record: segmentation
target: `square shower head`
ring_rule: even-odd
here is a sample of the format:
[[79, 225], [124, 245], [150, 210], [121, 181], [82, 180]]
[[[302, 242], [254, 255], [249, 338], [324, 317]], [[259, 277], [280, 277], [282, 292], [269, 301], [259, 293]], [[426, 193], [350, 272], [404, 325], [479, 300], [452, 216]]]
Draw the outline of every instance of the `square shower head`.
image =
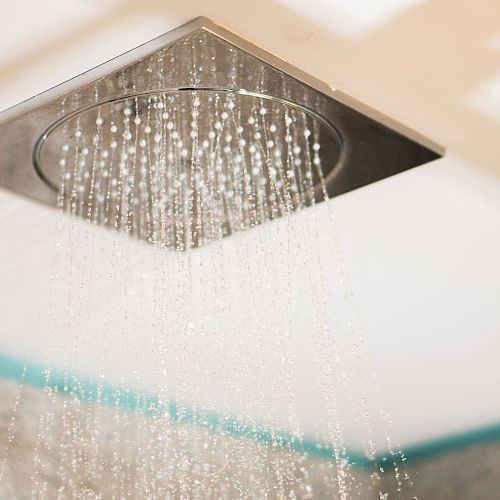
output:
[[87, 220], [124, 230], [139, 237], [180, 251], [268, 221], [438, 158], [442, 148], [382, 117], [342, 94], [207, 19], [199, 18], [0, 114], [0, 185], [16, 192], [59, 207]]

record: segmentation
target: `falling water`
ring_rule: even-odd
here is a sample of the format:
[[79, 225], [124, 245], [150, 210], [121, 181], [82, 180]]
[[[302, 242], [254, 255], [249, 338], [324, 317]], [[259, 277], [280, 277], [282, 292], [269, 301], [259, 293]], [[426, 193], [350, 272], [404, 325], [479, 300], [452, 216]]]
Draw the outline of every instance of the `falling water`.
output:
[[63, 209], [92, 223], [107, 225], [164, 248], [184, 251], [270, 221], [311, 205], [322, 194], [319, 190], [321, 163], [319, 152], [320, 144], [311, 139], [314, 116], [267, 97], [229, 91], [189, 90], [146, 95], [95, 106], [67, 121], [50, 139], [60, 141], [56, 134], [68, 130], [68, 142], [62, 143], [59, 163], [63, 172], [60, 189], [65, 193]]
[[[30, 392], [23, 382], [15, 399], [6, 454], [12, 453], [23, 397], [36, 401], [38, 413], [30, 456], [30, 485], [11, 484], [21, 498], [344, 498], [363, 497], [368, 490], [385, 499], [378, 475], [370, 412], [361, 368], [368, 358], [359, 354], [363, 340], [350, 309], [344, 319], [327, 283], [328, 266], [318, 250], [332, 244], [340, 252], [327, 199], [339, 146], [336, 131], [310, 110], [259, 92], [238, 91], [241, 66], [233, 64], [231, 90], [200, 87], [200, 73], [212, 71], [214, 52], [199, 39], [187, 39], [183, 44], [192, 61], [188, 88], [167, 90], [169, 51], [146, 63], [154, 91], [138, 94], [125, 72], [121, 79], [124, 97], [101, 101], [98, 82], [93, 103], [80, 110], [78, 96], [64, 98], [60, 121], [49, 131], [38, 158], [47, 181], [57, 187], [60, 213], [44, 330], [46, 341], [43, 393]], [[346, 422], [353, 415], [364, 422], [364, 453], [350, 453]], [[336, 259], [341, 287], [336, 293], [350, 303], [350, 291], [345, 282], [341, 253]], [[358, 467], [363, 466], [372, 477], [364, 482]], [[63, 346], [56, 332], [68, 333]], [[351, 395], [362, 386], [359, 402]], [[346, 320], [347, 337], [338, 325]], [[403, 485], [395, 462], [396, 480]], [[389, 452], [398, 453], [389, 441]]]

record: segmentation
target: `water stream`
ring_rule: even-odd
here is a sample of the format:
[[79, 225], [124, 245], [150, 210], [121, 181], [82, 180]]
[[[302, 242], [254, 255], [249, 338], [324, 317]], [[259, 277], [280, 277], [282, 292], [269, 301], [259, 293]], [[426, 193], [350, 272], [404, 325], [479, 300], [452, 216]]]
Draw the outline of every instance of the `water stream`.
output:
[[[27, 364], [15, 397], [1, 473], [15, 498], [173, 498], [287, 498], [367, 498], [367, 491], [383, 500], [378, 454], [388, 452], [394, 459], [393, 470], [403, 498], [411, 498], [411, 481], [399, 464], [397, 447], [393, 443], [352, 296], [328, 198], [326, 165], [331, 151], [323, 152], [320, 137], [335, 133], [308, 111], [257, 92], [197, 89], [152, 92], [103, 102], [96, 85], [95, 103], [75, 115], [66, 110], [79, 108], [77, 96], [62, 101], [60, 123], [51, 132], [41, 152], [41, 165], [53, 164], [56, 149], [59, 177], [50, 179], [60, 192], [54, 256], [40, 330], [45, 339], [46, 353], [32, 353], [43, 365], [42, 391], [34, 391], [36, 369]], [[193, 86], [198, 69], [213, 57], [193, 48]], [[382, 421], [387, 449], [378, 450], [374, 437], [374, 420]], [[20, 457], [30, 480], [20, 483], [15, 472]], [[159, 54], [158, 88], [163, 86], [165, 54]], [[237, 70], [232, 73], [234, 88], [239, 88]], [[327, 259], [319, 249], [330, 248]]]

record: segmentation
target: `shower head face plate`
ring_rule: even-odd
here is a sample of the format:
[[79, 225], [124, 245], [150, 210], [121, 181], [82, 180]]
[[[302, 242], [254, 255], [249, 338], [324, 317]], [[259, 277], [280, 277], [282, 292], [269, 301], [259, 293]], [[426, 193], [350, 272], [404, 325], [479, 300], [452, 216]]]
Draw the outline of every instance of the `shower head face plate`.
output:
[[[180, 197], [196, 219], [204, 220], [211, 209], [222, 222], [223, 235], [272, 219], [439, 158], [442, 152], [440, 147], [397, 124], [391, 123], [376, 113], [205, 18], [199, 18], [0, 114], [0, 185], [25, 196], [56, 206], [60, 187], [59, 204], [88, 220], [123, 227], [144, 239], [159, 239], [158, 233], [138, 229], [137, 214], [130, 219], [126, 212], [141, 203], [149, 206], [149, 216], [142, 209], [140, 217], [152, 217], [155, 208], [168, 214], [168, 196]], [[195, 246], [205, 241], [201, 233], [191, 228], [182, 236]], [[99, 202], [115, 207], [112, 214], [106, 214]], [[234, 221], [236, 203], [246, 207]], [[259, 206], [268, 206], [259, 216], [250, 212]], [[218, 172], [208, 187], [210, 172]], [[119, 190], [107, 185], [115, 179]], [[147, 122], [153, 132], [145, 134]], [[111, 132], [112, 121], [117, 132]]]
[[229, 90], [193, 88], [141, 94], [92, 105], [64, 116], [47, 130], [34, 147], [34, 165], [40, 176], [59, 196], [60, 208], [89, 221], [125, 231], [134, 236], [177, 251], [198, 246], [285, 215], [324, 200], [326, 187], [334, 175], [342, 150], [341, 138], [330, 124], [310, 110], [286, 101], [260, 94]]

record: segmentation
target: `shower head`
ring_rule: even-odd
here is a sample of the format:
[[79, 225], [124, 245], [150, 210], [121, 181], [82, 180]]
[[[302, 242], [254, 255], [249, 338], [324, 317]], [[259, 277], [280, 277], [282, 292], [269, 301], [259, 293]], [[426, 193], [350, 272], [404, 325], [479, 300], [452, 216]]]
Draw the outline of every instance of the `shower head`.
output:
[[0, 114], [0, 185], [16, 192], [59, 207], [90, 221], [126, 230], [140, 238], [182, 250], [273, 219], [438, 158], [442, 148], [390, 121], [207, 19], [199, 18]]

